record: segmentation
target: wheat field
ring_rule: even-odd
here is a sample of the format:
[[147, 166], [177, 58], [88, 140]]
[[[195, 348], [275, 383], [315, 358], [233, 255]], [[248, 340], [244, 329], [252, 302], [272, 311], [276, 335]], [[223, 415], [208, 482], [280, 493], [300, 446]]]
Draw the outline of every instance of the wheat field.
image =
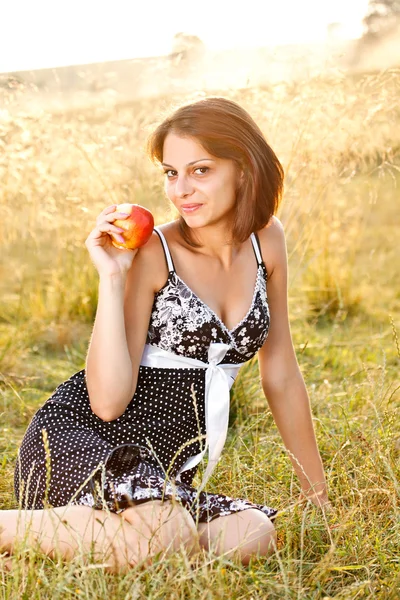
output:
[[[277, 552], [268, 559], [254, 559], [247, 568], [206, 551], [190, 564], [183, 550], [146, 568], [135, 567], [125, 575], [112, 575], [81, 557], [64, 564], [22, 544], [12, 559], [12, 572], [0, 566], [0, 598], [36, 599], [81, 598], [141, 600], [275, 599], [302, 600], [400, 598], [400, 512], [399, 508], [400, 402], [400, 266], [398, 241], [400, 232], [400, 74], [398, 70], [354, 76], [334, 75], [261, 88], [225, 89], [212, 92], [240, 102], [257, 121], [283, 164], [286, 175], [284, 198], [278, 215], [285, 227], [289, 258], [289, 308], [293, 341], [310, 397], [318, 442], [326, 471], [333, 510], [327, 517], [309, 505], [299, 506], [299, 486], [261, 390], [256, 360], [244, 366], [233, 389], [229, 434], [222, 459], [207, 489], [279, 507]], [[174, 217], [164, 198], [162, 176], [143, 153], [146, 137], [155, 123], [176, 104], [202, 97], [206, 92], [70, 112], [17, 112], [10, 110], [15, 97], [3, 90], [0, 117], [0, 336], [1, 463], [0, 494], [2, 508], [17, 508], [13, 490], [13, 470], [20, 441], [34, 413], [61, 382], [83, 367], [96, 307], [98, 277], [83, 243], [99, 212], [109, 203], [135, 202], [152, 209], [157, 225]]]

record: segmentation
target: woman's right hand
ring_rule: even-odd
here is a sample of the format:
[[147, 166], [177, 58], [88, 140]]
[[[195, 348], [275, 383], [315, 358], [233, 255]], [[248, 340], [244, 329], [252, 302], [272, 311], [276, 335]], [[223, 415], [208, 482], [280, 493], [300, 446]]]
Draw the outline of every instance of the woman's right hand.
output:
[[127, 218], [128, 214], [120, 213], [115, 210], [116, 206], [115, 204], [104, 209], [99, 215], [96, 220], [96, 226], [90, 233], [85, 241], [86, 246], [93, 262], [100, 276], [125, 275], [131, 266], [138, 249], [120, 249], [115, 247], [112, 243], [110, 234], [112, 234], [116, 242], [121, 243], [125, 241], [120, 233], [122, 230], [112, 223], [117, 219]]

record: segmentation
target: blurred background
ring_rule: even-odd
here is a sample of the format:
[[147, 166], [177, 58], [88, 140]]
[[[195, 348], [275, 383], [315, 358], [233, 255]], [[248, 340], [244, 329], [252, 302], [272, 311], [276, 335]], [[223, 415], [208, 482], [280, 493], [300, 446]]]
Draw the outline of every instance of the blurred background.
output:
[[[212, 94], [225, 96], [240, 102], [256, 120], [284, 166], [286, 175], [284, 200], [278, 214], [286, 229], [291, 265], [292, 319], [360, 318], [364, 311], [385, 315], [388, 309], [381, 300], [392, 301], [390, 312], [399, 314], [399, 292], [385, 283], [397, 280], [399, 269], [394, 242], [399, 222], [398, 200], [400, 125], [399, 91], [400, 39], [400, 2], [396, 0], [265, 2], [250, 0], [244, 5], [208, 0], [189, 8], [184, 1], [141, 3], [124, 1], [55, 3], [45, 0], [32, 3], [18, 1], [0, 7], [2, 34], [0, 41], [0, 205], [3, 217], [0, 223], [1, 322], [7, 325], [24, 320], [40, 328], [64, 331], [55, 347], [76, 338], [72, 321], [91, 323], [95, 315], [97, 279], [83, 243], [98, 213], [111, 202], [137, 202], [152, 209], [158, 222], [174, 218], [164, 197], [162, 176], [144, 154], [145, 139], [152, 128], [174, 106]], [[15, 354], [5, 351], [2, 359], [13, 362]], [[383, 283], [378, 295], [377, 278]]]
[[335, 2], [310, 0], [299, 3], [289, 0], [279, 2], [249, 0], [244, 4], [207, 0], [189, 9], [186, 2], [178, 0], [168, 3], [157, 0], [147, 3], [123, 0], [112, 2], [86, 0], [54, 3], [49, 0], [40, 0], [34, 4], [18, 0], [0, 7], [0, 15], [3, 25], [0, 43], [0, 72], [5, 73], [1, 81], [3, 88], [19, 89], [20, 93], [14, 100], [18, 106], [61, 109], [98, 104], [111, 104], [168, 93], [195, 90], [209, 91], [271, 84], [282, 81], [297, 81], [330, 71], [338, 70], [355, 73], [398, 66], [400, 58], [399, 0], [339, 0]]

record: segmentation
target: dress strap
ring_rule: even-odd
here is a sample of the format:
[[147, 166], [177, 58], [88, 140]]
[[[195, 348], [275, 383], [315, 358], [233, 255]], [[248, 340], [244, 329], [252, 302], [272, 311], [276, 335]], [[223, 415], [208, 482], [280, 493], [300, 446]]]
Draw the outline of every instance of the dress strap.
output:
[[169, 272], [174, 272], [175, 270], [173, 262], [167, 242], [165, 237], [161, 230], [160, 230], [158, 226], [155, 226], [154, 229], [156, 231], [159, 236], [162, 243], [168, 267]]
[[261, 253], [261, 249], [258, 237], [256, 233], [252, 233], [251, 235], [251, 239], [253, 246], [254, 251], [258, 264], [258, 265], [262, 265], [263, 261]]
[[[169, 272], [174, 272], [175, 270], [174, 264], [171, 255], [166, 239], [164, 235], [157, 225], [154, 229], [159, 236], [162, 243], [168, 267]], [[251, 233], [251, 240], [253, 245], [253, 249], [258, 263], [260, 265], [263, 263], [259, 241], [256, 233]]]

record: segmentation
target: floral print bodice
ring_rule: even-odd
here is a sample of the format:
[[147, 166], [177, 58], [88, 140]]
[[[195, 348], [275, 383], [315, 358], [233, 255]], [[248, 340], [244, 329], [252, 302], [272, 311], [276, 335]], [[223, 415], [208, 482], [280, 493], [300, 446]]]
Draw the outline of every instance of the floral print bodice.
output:
[[170, 252], [165, 237], [157, 226], [155, 230], [159, 235], [164, 248], [169, 270], [168, 278], [164, 286], [155, 294], [146, 343], [174, 353], [206, 361], [210, 341], [226, 343], [231, 346], [224, 359], [225, 363], [235, 364], [244, 362], [252, 358], [262, 346], [268, 334], [270, 321], [269, 307], [267, 296], [267, 270], [262, 259], [258, 241], [256, 235], [252, 233], [251, 238], [258, 266], [252, 301], [247, 314], [233, 329], [229, 330], [214, 311], [196, 295], [182, 279], [176, 274]]

